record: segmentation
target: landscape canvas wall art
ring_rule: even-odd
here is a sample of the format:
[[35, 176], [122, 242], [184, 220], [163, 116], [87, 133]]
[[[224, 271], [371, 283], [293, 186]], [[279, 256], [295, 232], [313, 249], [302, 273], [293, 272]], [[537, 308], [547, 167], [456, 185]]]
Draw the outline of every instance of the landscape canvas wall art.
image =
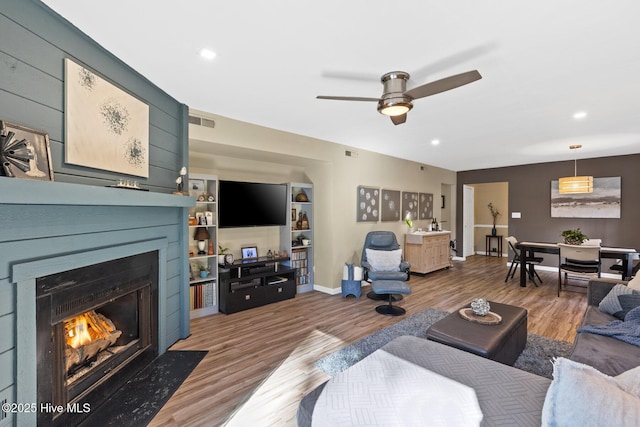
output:
[[621, 190], [621, 177], [615, 177], [593, 178], [593, 192], [584, 194], [559, 194], [558, 187], [558, 180], [551, 181], [551, 217], [586, 218], [620, 218]]
[[136, 176], [148, 178], [149, 174], [149, 108], [146, 104], [102, 78], [92, 71], [66, 58], [65, 63], [65, 152], [67, 163]]

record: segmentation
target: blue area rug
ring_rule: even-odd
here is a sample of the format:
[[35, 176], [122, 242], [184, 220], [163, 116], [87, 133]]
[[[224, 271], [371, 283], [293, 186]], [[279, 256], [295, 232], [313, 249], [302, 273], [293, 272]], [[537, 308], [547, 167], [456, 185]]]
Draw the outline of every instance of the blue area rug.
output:
[[[409, 317], [389, 327], [376, 332], [325, 357], [316, 362], [316, 366], [328, 374], [333, 375], [344, 370], [395, 338], [404, 335], [411, 335], [426, 339], [426, 333], [429, 326], [448, 315], [449, 313], [441, 310], [430, 308]], [[551, 360], [556, 357], [569, 357], [573, 344], [563, 341], [554, 340], [534, 334], [528, 334], [526, 347], [515, 363], [514, 367], [548, 378], [552, 378], [552, 365]]]

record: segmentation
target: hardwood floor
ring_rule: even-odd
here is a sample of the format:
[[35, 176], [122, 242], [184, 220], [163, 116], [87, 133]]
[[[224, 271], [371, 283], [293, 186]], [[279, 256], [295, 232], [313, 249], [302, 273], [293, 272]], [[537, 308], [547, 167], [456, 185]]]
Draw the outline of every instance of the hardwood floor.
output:
[[473, 256], [462, 262], [454, 262], [454, 268], [431, 273], [423, 277], [413, 275], [409, 283], [413, 292], [397, 304], [407, 309], [407, 315], [398, 317], [380, 316], [373, 308], [381, 303], [368, 299], [364, 294], [371, 289], [365, 286], [362, 298], [332, 296], [318, 292], [299, 294], [294, 299], [230, 315], [218, 314], [191, 321], [191, 337], [175, 344], [172, 350], [208, 350], [208, 354], [153, 420], [150, 426], [295, 426], [295, 414], [300, 398], [329, 377], [313, 365], [317, 360], [346, 345], [429, 307], [452, 311], [478, 297], [524, 307], [528, 310], [528, 332], [571, 342], [587, 305], [585, 293], [562, 292], [560, 298], [556, 296], [557, 272], [538, 271], [544, 282], [537, 288], [530, 284], [524, 288], [518, 285], [517, 276], [505, 284], [507, 258]]

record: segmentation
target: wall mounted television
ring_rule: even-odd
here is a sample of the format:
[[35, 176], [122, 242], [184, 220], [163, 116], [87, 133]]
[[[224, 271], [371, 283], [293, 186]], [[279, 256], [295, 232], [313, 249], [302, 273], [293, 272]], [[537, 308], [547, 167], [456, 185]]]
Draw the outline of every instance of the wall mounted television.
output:
[[218, 207], [219, 213], [219, 228], [228, 228], [270, 226], [281, 226], [286, 225], [287, 217], [287, 184], [254, 183], [250, 182], [226, 181], [220, 180], [219, 185]]

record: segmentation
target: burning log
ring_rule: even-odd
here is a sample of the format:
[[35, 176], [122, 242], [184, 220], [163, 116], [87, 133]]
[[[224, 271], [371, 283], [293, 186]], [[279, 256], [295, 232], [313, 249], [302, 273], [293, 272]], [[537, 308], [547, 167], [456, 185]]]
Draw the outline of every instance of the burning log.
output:
[[112, 321], [103, 315], [92, 310], [65, 321], [65, 331], [67, 339], [67, 345], [65, 351], [66, 368], [68, 373], [74, 367], [82, 364], [91, 359], [102, 351], [115, 344], [122, 332], [116, 328]]

